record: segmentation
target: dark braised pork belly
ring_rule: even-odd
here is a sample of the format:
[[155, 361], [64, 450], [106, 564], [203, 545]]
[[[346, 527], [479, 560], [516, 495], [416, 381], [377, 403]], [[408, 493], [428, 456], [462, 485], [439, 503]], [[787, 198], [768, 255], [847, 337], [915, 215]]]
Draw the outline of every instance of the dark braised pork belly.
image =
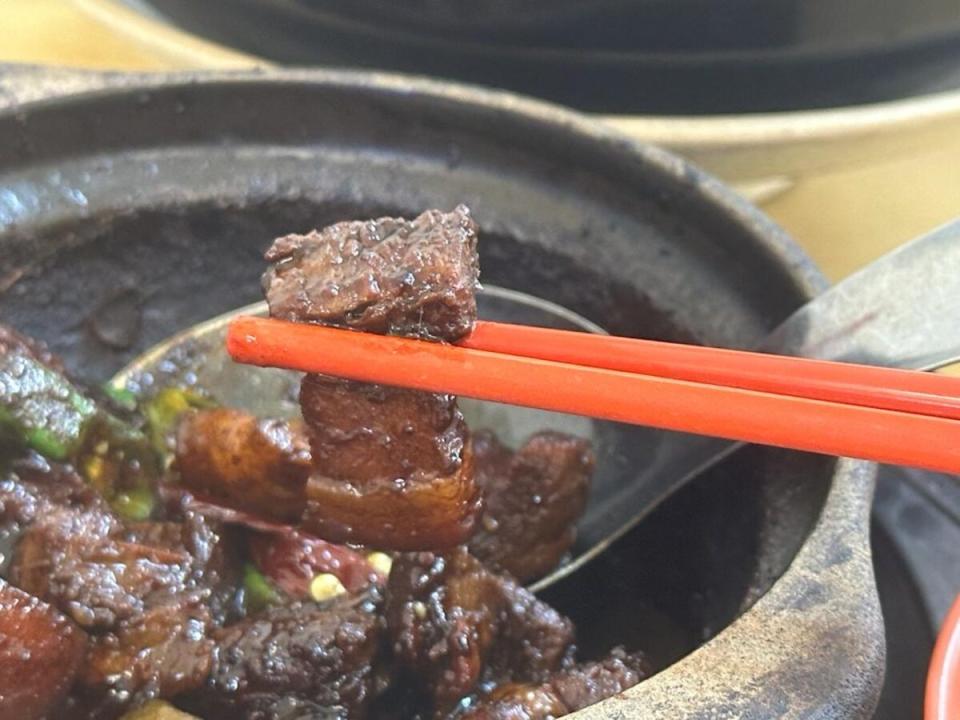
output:
[[618, 648], [602, 661], [579, 664], [554, 673], [541, 683], [507, 683], [499, 686], [481, 697], [459, 716], [459, 720], [549, 720], [579, 710], [631, 687], [650, 674], [650, 667], [645, 657], [640, 653], [629, 654]]
[[58, 607], [82, 627], [94, 631], [110, 630], [154, 607], [196, 598], [196, 602], [209, 603], [224, 585], [229, 586], [236, 574], [230, 566], [230, 551], [224, 548], [225, 538], [200, 517], [190, 518], [182, 522], [161, 523], [157, 522], [125, 523], [109, 512], [94, 508], [83, 510], [63, 508], [48, 513], [27, 528], [18, 541], [9, 572], [10, 577], [18, 586]]
[[72, 718], [114, 718], [128, 707], [156, 698], [172, 698], [202, 685], [210, 670], [213, 644], [207, 634], [211, 626], [211, 611], [198, 597], [180, 596], [167, 603], [153, 606], [118, 626], [114, 631], [96, 638], [87, 657], [83, 672], [74, 691]]
[[378, 650], [382, 623], [374, 601], [362, 599], [348, 599], [325, 604], [297, 603], [273, 608], [214, 633], [213, 667], [206, 688], [184, 701], [188, 708], [204, 717], [239, 717], [257, 719], [288, 717], [304, 718], [325, 717], [363, 718], [372, 697], [374, 686], [374, 663]]
[[81, 667], [86, 650], [86, 639], [83, 633], [68, 619], [49, 605], [0, 579], [0, 720], [18, 720], [44, 717], [61, 706]]
[[386, 592], [386, 620], [395, 663], [402, 682], [418, 686], [428, 699], [434, 715], [440, 718], [451, 712], [462, 699], [477, 691], [481, 683], [507, 681], [540, 681], [559, 668], [572, 651], [573, 627], [569, 621], [507, 577], [490, 572], [463, 548], [444, 555], [424, 552], [402, 555], [395, 559]]
[[0, 535], [7, 537], [16, 537], [38, 518], [46, 516], [61, 508], [81, 509], [88, 508], [106, 510], [107, 506], [100, 494], [70, 467], [48, 461], [38, 454], [32, 452], [11, 462], [11, 471], [0, 477]]
[[305, 486], [310, 467], [310, 449], [302, 424], [272, 419], [261, 419], [238, 410], [220, 408], [186, 413], [180, 421], [176, 433], [176, 463], [183, 485], [205, 498], [282, 523], [298, 523], [305, 504]]
[[[448, 548], [466, 541], [472, 534], [481, 502], [473, 479], [469, 433], [453, 397], [308, 375], [301, 387], [301, 408], [310, 436], [314, 467], [307, 484], [308, 506], [304, 528], [335, 542], [349, 542], [400, 550], [424, 550]], [[272, 264], [262, 281], [272, 317], [304, 322], [312, 322], [452, 343], [471, 331], [475, 323], [478, 270], [476, 226], [465, 207], [459, 207], [450, 214], [430, 210], [412, 221], [391, 218], [336, 224], [321, 231], [279, 238], [265, 255]]]
[[[0, 539], [5, 565], [0, 583], [0, 719], [182, 720], [202, 718], [393, 720], [547, 720], [575, 710], [628, 688], [648, 673], [643, 657], [618, 650], [602, 661], [576, 665], [573, 623], [520, 585], [555, 568], [568, 551], [587, 498], [594, 459], [588, 442], [553, 432], [539, 432], [513, 452], [487, 431], [471, 435], [453, 397], [308, 374], [300, 386], [302, 421], [265, 419], [224, 407], [190, 388], [167, 387], [122, 413], [84, 394], [42, 346], [0, 326]], [[411, 221], [387, 218], [279, 238], [268, 251], [264, 288], [274, 317], [450, 343], [470, 332], [476, 322], [477, 228], [463, 206], [447, 214], [432, 210]]]
[[469, 432], [452, 396], [354, 382], [309, 374], [301, 385], [301, 407], [310, 430], [314, 469], [307, 483], [307, 508], [303, 520], [304, 529], [327, 539], [399, 550], [451, 547], [467, 540], [474, 529], [481, 500], [474, 481]]
[[429, 210], [412, 221], [396, 218], [343, 222], [303, 235], [290, 235], [277, 239], [264, 256], [271, 266], [263, 276], [264, 292], [273, 318], [346, 327], [373, 333], [399, 335], [454, 343], [472, 330], [476, 317], [475, 292], [478, 286], [477, 228], [467, 208], [459, 205], [452, 213]]
[[476, 480], [484, 496], [484, 510], [477, 531], [469, 541], [470, 552], [491, 568], [506, 572], [522, 582], [533, 580], [547, 573], [559, 564], [575, 540], [575, 525], [586, 505], [595, 460], [589, 441], [550, 431], [536, 433], [515, 453], [502, 445], [491, 432], [474, 433], [474, 460]]
[[[28, 519], [21, 514], [19, 537], [8, 574], [10, 580], [23, 590], [57, 608], [88, 634], [88, 651], [65, 714], [71, 717], [115, 718], [128, 706], [156, 697], [172, 697], [202, 684], [209, 673], [212, 642], [206, 637], [210, 629], [228, 618], [237, 574], [229, 537], [199, 516], [188, 516], [177, 522], [123, 521], [96, 496], [87, 498], [81, 493], [62, 494], [53, 482], [40, 483], [34, 467], [30, 481], [11, 474], [5, 481], [4, 503], [32, 492], [33, 502], [44, 507], [44, 512]], [[55, 479], [76, 477], [53, 465], [48, 474]]]

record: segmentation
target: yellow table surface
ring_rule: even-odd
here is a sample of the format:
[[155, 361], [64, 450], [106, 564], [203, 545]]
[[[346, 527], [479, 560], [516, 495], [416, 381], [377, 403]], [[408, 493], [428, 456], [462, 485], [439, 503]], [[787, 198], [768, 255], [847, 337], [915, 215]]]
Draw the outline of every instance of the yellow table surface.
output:
[[112, 31], [85, 13], [68, 0], [1, 0], [0, 5], [1, 24], [0, 29], [0, 60], [61, 65], [91, 68], [122, 68], [151, 70], [166, 68], [170, 66], [138, 44]]
[[[44, 64], [93, 69], [136, 70], [144, 71], [182, 69], [190, 64], [190, 60], [177, 54], [176, 48], [163, 47], [162, 41], [146, 33], [140, 38], [111, 26], [111, 18], [132, 13], [124, 9], [100, 10], [96, 3], [85, 4], [76, 0], [0, 0], [0, 62], [5, 61]], [[225, 51], [214, 61], [221, 65], [243, 66], [255, 64], [239, 55]], [[199, 46], [215, 47], [198, 41]], [[95, 8], [99, 14], [91, 12]]]

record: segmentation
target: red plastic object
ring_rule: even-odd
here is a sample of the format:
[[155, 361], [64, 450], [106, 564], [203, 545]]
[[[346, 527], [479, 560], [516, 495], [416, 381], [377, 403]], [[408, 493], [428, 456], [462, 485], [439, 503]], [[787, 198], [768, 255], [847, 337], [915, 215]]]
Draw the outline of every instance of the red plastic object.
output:
[[462, 347], [709, 384], [743, 388], [764, 392], [960, 419], [960, 378], [914, 371], [722, 349], [480, 321], [472, 334], [457, 344]]
[[228, 351], [237, 362], [328, 374], [355, 380], [425, 390], [692, 433], [834, 455], [847, 456], [950, 473], [960, 472], [960, 421], [938, 417], [790, 396], [557, 362], [434, 343], [254, 317], [243, 317], [232, 321], [227, 338]]
[[960, 720], [960, 596], [958, 596], [948, 614], [937, 640], [932, 657], [927, 678], [925, 698], [924, 720]]

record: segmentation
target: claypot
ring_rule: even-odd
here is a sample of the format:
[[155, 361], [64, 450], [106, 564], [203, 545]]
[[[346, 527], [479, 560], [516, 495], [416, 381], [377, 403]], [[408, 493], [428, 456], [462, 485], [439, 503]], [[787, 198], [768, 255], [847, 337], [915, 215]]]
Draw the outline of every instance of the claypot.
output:
[[[9, 69], [0, 85], [0, 313], [5, 320], [45, 340], [88, 380], [103, 380], [140, 351], [185, 326], [258, 299], [261, 252], [275, 235], [341, 219], [469, 204], [481, 228], [483, 280], [560, 303], [613, 333], [748, 348], [826, 284], [814, 265], [778, 227], [725, 186], [669, 152], [632, 142], [592, 120], [548, 105], [461, 86], [359, 73], [292, 71], [154, 76], [102, 75]], [[619, 641], [648, 648], [663, 671], [623, 694], [580, 712], [584, 718], [870, 718], [883, 678], [884, 638], [870, 558], [868, 527], [875, 465], [771, 449], [747, 448], [683, 490], [595, 561], [544, 594], [578, 621], [585, 653]], [[656, 450], [659, 433], [621, 426], [604, 436], [597, 487], [610, 493]]]

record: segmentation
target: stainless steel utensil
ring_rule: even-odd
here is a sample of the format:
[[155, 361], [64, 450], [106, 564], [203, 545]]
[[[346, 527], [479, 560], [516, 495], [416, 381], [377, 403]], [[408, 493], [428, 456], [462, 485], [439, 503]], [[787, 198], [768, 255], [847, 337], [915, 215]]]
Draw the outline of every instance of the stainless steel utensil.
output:
[[[798, 309], [762, 342], [759, 349], [780, 354], [920, 370], [933, 370], [960, 362], [960, 219], [937, 229], [885, 255]], [[609, 530], [592, 537], [593, 543], [570, 562], [536, 584], [542, 588], [587, 562], [644, 517], [669, 495], [743, 445], [705, 436], [689, 436], [682, 452], [664, 454], [614, 502], [609, 502], [604, 517], [594, 520], [595, 527]]]
[[[959, 220], [914, 241], [881, 258], [800, 308], [761, 343], [761, 349], [782, 354], [928, 370], [960, 360], [960, 224]], [[222, 403], [260, 414], [290, 417], [298, 413], [296, 389], [301, 375], [290, 371], [235, 365], [224, 351], [223, 338], [227, 322], [238, 314], [265, 314], [264, 302], [201, 323], [167, 340], [142, 355], [113, 378], [113, 385], [143, 392], [154, 386], [174, 382], [196, 383], [212, 392]], [[683, 442], [664, 442], [636, 481], [609, 495], [602, 505], [592, 504], [579, 527], [579, 540], [572, 559], [532, 586], [536, 591], [545, 588], [589, 561], [651, 512], [669, 495], [740, 447], [738, 443], [708, 437], [672, 434]], [[537, 429], [549, 427], [584, 436], [592, 435], [590, 419], [467, 400], [461, 401], [471, 425], [493, 427], [509, 442], [516, 442]], [[520, 293], [491, 286], [480, 295], [480, 311], [483, 318], [603, 333], [603, 329], [560, 306]]]

